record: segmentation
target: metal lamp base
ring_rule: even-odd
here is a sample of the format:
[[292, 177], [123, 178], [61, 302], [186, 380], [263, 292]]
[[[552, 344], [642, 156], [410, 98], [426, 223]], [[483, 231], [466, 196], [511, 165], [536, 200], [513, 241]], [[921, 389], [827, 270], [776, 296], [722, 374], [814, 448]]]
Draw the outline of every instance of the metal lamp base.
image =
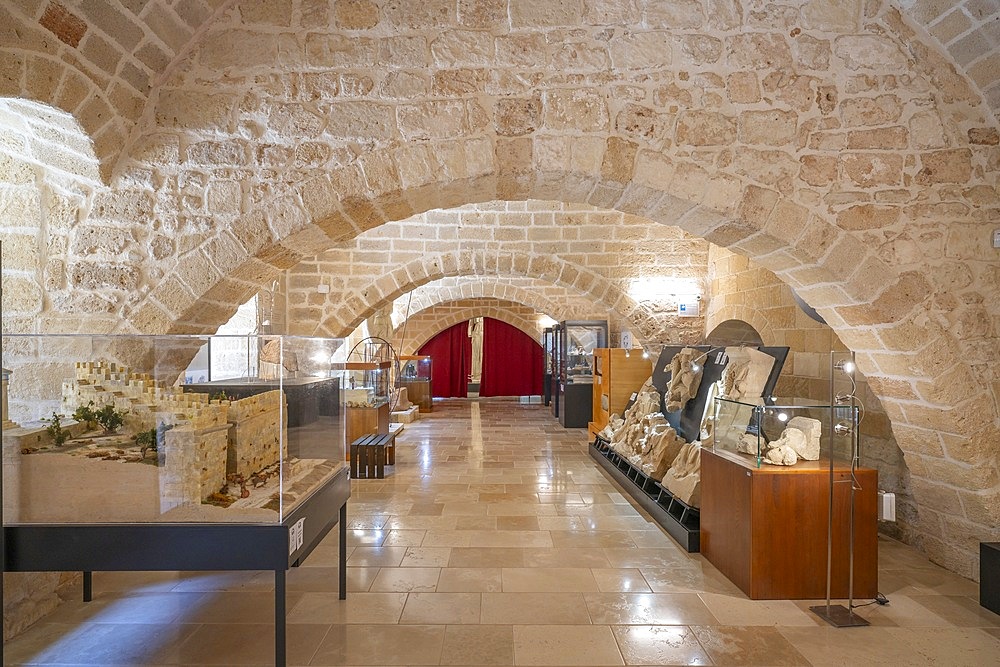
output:
[[871, 625], [868, 621], [853, 612], [853, 611], [842, 605], [819, 605], [815, 606], [811, 606], [810, 610], [834, 627], [861, 627]]

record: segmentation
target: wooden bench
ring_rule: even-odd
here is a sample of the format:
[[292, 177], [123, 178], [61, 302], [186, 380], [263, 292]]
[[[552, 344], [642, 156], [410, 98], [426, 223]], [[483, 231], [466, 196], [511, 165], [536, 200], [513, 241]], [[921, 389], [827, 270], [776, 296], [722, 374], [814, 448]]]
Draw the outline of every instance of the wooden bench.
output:
[[369, 434], [356, 439], [350, 446], [351, 472], [351, 479], [384, 479], [384, 465], [395, 465], [395, 450], [394, 441], [396, 433], [389, 434]]

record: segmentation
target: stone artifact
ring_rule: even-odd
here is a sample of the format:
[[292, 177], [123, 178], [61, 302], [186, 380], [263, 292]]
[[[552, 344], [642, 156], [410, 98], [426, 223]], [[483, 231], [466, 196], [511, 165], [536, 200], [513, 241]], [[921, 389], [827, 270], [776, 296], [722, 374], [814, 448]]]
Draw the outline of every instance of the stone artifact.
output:
[[684, 440], [678, 436], [675, 430], [671, 426], [667, 425], [658, 432], [649, 436], [648, 454], [643, 457], [643, 470], [646, 474], [655, 479], [662, 479], [673, 463], [682, 448], [686, 444]]
[[[799, 459], [808, 460], [818, 460], [820, 452], [820, 437], [822, 428], [819, 420], [806, 417], [795, 417], [790, 419], [780, 437], [770, 443], [762, 439], [760, 454], [762, 461], [775, 465], [795, 465]], [[748, 433], [743, 433], [736, 446], [737, 451], [757, 456], [758, 436]]]
[[726, 354], [729, 360], [719, 381], [719, 395], [729, 400], [744, 400], [751, 403], [758, 403], [774, 364], [774, 358], [769, 355], [754, 348], [738, 347], [726, 347]]
[[403, 386], [393, 388], [391, 402], [393, 412], [394, 411], [405, 411], [410, 409], [413, 405], [409, 400], [407, 387]]
[[689, 400], [697, 394], [702, 378], [702, 365], [696, 362], [704, 355], [697, 350], [690, 348], [683, 348], [673, 358], [671, 362], [671, 378], [666, 393], [666, 411], [675, 412], [682, 410]]
[[481, 379], [483, 351], [483, 318], [479, 317], [468, 320], [468, 336], [471, 340], [472, 349], [471, 362], [471, 370], [469, 379], [471, 383], [479, 383]]
[[799, 446], [795, 448], [799, 458], [807, 460], [818, 460], [820, 457], [820, 441], [822, 430], [822, 425], [819, 420], [807, 417], [797, 416], [789, 420], [785, 430], [785, 434], [791, 429], [799, 431], [804, 435], [803, 440]]
[[684, 444], [681, 448], [669, 470], [665, 474], [662, 483], [674, 496], [691, 507], [700, 507], [700, 481], [701, 447], [699, 442]]

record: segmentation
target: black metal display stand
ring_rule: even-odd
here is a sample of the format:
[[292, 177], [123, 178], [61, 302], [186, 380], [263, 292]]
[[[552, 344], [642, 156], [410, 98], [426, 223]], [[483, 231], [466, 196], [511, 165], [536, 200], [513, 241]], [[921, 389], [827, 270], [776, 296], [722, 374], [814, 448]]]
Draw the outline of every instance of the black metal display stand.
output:
[[332, 528], [339, 524], [339, 597], [346, 600], [346, 510], [350, 492], [349, 471], [345, 466], [297, 505], [281, 523], [99, 524], [28, 524], [3, 526], [4, 572], [82, 571], [84, 575], [84, 601], [91, 601], [91, 573], [97, 571], [158, 571], [273, 570], [275, 579], [275, 665], [282, 667], [286, 664], [286, 570], [300, 565]]
[[688, 505], [675, 497], [657, 481], [647, 475], [609, 447], [608, 443], [598, 436], [589, 448], [591, 457], [609, 473], [636, 502], [690, 554], [700, 551], [700, 521], [699, 510]]

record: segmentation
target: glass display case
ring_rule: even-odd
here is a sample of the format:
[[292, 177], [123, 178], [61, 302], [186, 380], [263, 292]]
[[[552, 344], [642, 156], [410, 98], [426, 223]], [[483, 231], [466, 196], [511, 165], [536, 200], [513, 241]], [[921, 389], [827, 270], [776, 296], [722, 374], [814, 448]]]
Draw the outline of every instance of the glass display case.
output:
[[[391, 365], [391, 361], [359, 361], [337, 363], [334, 368], [334, 373], [342, 379], [346, 415], [345, 440], [348, 445], [361, 437], [371, 434], [388, 433], [390, 416], [389, 384]], [[350, 454], [347, 450], [344, 457]]]
[[559, 400], [558, 415], [561, 422], [565, 427], [586, 428], [592, 416], [593, 353], [595, 349], [607, 346], [608, 328], [606, 321], [588, 320], [590, 321], [565, 321], [560, 324], [560, 332], [557, 341], [560, 345], [559, 356]]
[[[850, 406], [835, 406], [819, 401], [770, 399], [764, 405], [716, 397], [711, 421], [712, 429], [711, 448], [717, 452], [736, 456], [752, 462], [758, 468], [767, 464], [800, 469], [826, 469], [831, 457], [838, 461], [848, 461], [850, 457], [850, 438], [841, 438], [856, 428], [858, 421], [858, 408]], [[836, 431], [834, 439], [830, 437], [831, 423]]]
[[397, 380], [397, 386], [406, 388], [408, 400], [419, 407], [419, 411], [423, 413], [430, 413], [433, 407], [431, 390], [432, 368], [432, 361], [430, 356], [426, 355], [421, 356], [415, 355], [402, 355], [399, 357], [400, 363], [400, 370]]
[[[338, 523], [341, 546], [346, 541], [346, 505], [351, 493], [346, 460], [342, 381], [330, 365], [343, 340], [285, 336], [191, 336], [59, 335], [2, 335], [3, 391], [2, 455], [3, 563], [5, 572], [83, 572], [83, 601], [91, 601], [93, 571], [153, 571], [270, 570], [274, 572], [275, 665], [285, 665], [286, 571], [302, 562]], [[211, 341], [215, 350], [226, 350], [225, 379], [185, 384], [191, 368], [197, 381]], [[346, 549], [340, 546], [340, 599], [346, 598]]]
[[[321, 483], [343, 467], [345, 443], [339, 378], [332, 375], [330, 359], [343, 342], [339, 340], [295, 337], [109, 336], [3, 336], [3, 364], [10, 374], [4, 386], [9, 419], [3, 429], [4, 519], [9, 523], [180, 522], [279, 522]], [[218, 346], [230, 345], [232, 366], [241, 368], [244, 375], [210, 383], [182, 384], [187, 368], [213, 337]]]
[[551, 326], [543, 330], [542, 343], [544, 358], [543, 393], [544, 405], [550, 405], [552, 398], [552, 382], [554, 358], [554, 330]]

